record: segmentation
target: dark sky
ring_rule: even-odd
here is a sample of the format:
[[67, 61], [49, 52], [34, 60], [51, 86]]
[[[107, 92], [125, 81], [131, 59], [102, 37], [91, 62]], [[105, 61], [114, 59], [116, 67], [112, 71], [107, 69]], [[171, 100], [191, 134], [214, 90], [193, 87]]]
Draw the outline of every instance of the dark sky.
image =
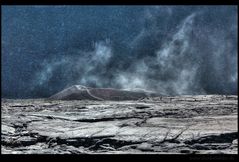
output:
[[13, 98], [30, 98], [47, 97], [65, 88], [75, 84], [96, 87], [110, 87], [128, 89], [146, 89], [168, 95], [199, 94], [237, 94], [238, 71], [237, 67], [238, 19], [236, 6], [2, 6], [2, 97]]

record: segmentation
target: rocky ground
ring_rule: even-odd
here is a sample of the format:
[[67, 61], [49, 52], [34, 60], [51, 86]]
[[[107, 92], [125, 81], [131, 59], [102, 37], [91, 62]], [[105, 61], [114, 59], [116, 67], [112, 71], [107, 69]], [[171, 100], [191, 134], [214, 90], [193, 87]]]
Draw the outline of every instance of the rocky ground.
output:
[[237, 154], [238, 146], [238, 131], [237, 127], [238, 97], [234, 96], [206, 95], [198, 96], [155, 97], [141, 99], [134, 101], [96, 101], [84, 100], [64, 101], [58, 100], [36, 99], [16, 100], [2, 99], [1, 104], [2, 121], [1, 146], [1, 150], [2, 154], [102, 154], [204, 154]]

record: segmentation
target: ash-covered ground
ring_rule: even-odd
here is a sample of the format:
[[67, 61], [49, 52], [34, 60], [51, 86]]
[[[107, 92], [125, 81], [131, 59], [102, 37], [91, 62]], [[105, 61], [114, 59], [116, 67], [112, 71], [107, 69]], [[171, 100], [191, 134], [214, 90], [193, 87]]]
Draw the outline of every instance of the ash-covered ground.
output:
[[148, 97], [136, 100], [117, 101], [69, 100], [71, 101], [40, 99], [2, 99], [1, 104], [2, 122], [1, 143], [1, 150], [2, 154], [237, 154], [238, 148], [238, 127], [237, 123], [238, 117], [238, 97], [235, 95], [194, 95], [196, 96], [154, 97]]

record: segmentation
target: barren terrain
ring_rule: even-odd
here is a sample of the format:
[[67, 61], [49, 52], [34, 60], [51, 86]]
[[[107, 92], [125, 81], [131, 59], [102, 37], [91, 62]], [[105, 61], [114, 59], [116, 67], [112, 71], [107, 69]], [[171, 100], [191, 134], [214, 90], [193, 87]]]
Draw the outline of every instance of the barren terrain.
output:
[[238, 97], [233, 95], [228, 96], [222, 95], [199, 95], [197, 96], [154, 97], [143, 98], [137, 100], [115, 101], [110, 101], [74, 100], [70, 101], [39, 99], [30, 99], [18, 100], [2, 99], [1, 104], [2, 121], [1, 140], [2, 144], [1, 151], [4, 154], [178, 154], [237, 154], [238, 146], [237, 114], [238, 110]]

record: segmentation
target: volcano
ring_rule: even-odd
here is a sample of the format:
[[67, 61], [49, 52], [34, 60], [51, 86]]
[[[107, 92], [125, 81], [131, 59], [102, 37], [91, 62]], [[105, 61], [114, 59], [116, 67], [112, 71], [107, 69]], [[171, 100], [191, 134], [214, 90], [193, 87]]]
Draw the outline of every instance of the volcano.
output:
[[156, 97], [161, 95], [157, 93], [149, 91], [141, 90], [125, 90], [110, 88], [95, 88], [87, 87], [80, 85], [75, 85], [61, 91], [58, 93], [50, 97], [49, 99], [60, 100], [117, 100], [115, 101], [124, 100], [136, 100], [141, 98], [150, 97]]

